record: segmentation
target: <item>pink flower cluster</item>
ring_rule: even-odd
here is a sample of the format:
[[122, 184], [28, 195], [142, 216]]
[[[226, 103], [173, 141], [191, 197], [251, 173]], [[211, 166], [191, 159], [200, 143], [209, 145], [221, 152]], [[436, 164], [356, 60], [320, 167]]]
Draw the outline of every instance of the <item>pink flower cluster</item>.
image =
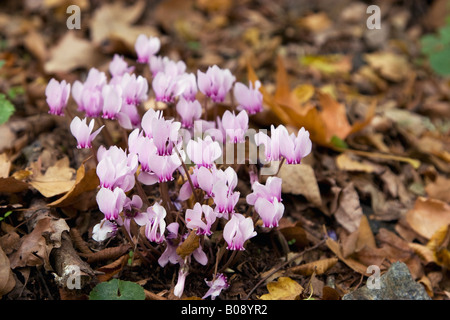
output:
[[[211, 261], [204, 246], [207, 242], [200, 240], [212, 236], [220, 227], [227, 250], [245, 250], [246, 242], [257, 235], [256, 218], [261, 218], [263, 228], [276, 228], [285, 211], [281, 195], [282, 180], [275, 176], [268, 177], [264, 183], [260, 183], [258, 175], [252, 172], [250, 177], [252, 192], [241, 199], [241, 193], [238, 189], [238, 174], [232, 165], [219, 167], [218, 162], [224, 154], [224, 144], [245, 144], [251, 116], [263, 110], [263, 99], [260, 81], [246, 85], [236, 81], [230, 70], [212, 66], [204, 72], [188, 73], [184, 62], [157, 55], [162, 46], [158, 38], [140, 35], [135, 44], [137, 63], [147, 64], [151, 73], [151, 83], [144, 77], [134, 74], [135, 66], [129, 66], [122, 56], [114, 55], [109, 67], [110, 77], [95, 68], [90, 69], [84, 82], [75, 81], [72, 86], [64, 81], [51, 79], [46, 89], [47, 102], [51, 113], [62, 116], [67, 106], [70, 93], [77, 106], [77, 111], [86, 115], [83, 119], [77, 116], [72, 119], [70, 129], [78, 144], [77, 148], [91, 148], [93, 141], [101, 130], [107, 130], [102, 126], [94, 131], [94, 118], [101, 117], [103, 121], [117, 121], [126, 135], [126, 150], [114, 145], [98, 147], [96, 172], [99, 179], [99, 188], [96, 198], [98, 207], [105, 217], [93, 228], [93, 238], [97, 241], [103, 241], [116, 235], [120, 227], [132, 238], [132, 224], [142, 227], [147, 240], [156, 245], [162, 251], [158, 259], [159, 265], [163, 267], [170, 263], [179, 265], [178, 281], [174, 288], [174, 295], [182, 296], [192, 257], [203, 266]], [[275, 161], [284, 160], [287, 165], [299, 164], [311, 151], [312, 146], [309, 134], [303, 127], [296, 133], [289, 133], [285, 126], [271, 127], [270, 135], [259, 131], [254, 137], [256, 145], [265, 147], [265, 161]], [[163, 201], [156, 201], [149, 206], [148, 199], [143, 198], [144, 187], [176, 185], [175, 177], [183, 181], [175, 196], [167, 194]], [[199, 101], [211, 101], [213, 106], [226, 100], [228, 94], [236, 104], [234, 110], [228, 110], [212, 122], [206, 119], [205, 106]], [[209, 288], [203, 298], [215, 299], [229, 284], [224, 274], [216, 274], [212, 281], [205, 281]], [[192, 231], [200, 238], [198, 246], [190, 255], [181, 257], [177, 252], [177, 248], [184, 243]], [[166, 104], [174, 117], [167, 116], [162, 111], [142, 106], [151, 97]], [[199, 132], [203, 135], [185, 141], [182, 131]], [[240, 198], [251, 213], [254, 209], [255, 215], [241, 212]], [[173, 218], [175, 207], [179, 216]], [[191, 169], [187, 170], [186, 164], [191, 164]], [[188, 206], [188, 198], [192, 204]]]

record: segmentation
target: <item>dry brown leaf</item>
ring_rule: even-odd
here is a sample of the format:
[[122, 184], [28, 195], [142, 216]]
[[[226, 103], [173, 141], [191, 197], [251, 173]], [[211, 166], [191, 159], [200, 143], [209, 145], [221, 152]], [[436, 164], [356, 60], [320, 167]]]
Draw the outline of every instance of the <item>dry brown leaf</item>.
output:
[[26, 190], [29, 188], [29, 184], [25, 182], [16, 179], [12, 177], [7, 177], [9, 178], [0, 178], [0, 193], [18, 193]]
[[360, 224], [358, 230], [358, 237], [356, 242], [355, 251], [359, 251], [360, 250], [364, 247], [372, 248], [376, 248], [376, 241], [369, 223], [369, 221], [366, 215], [362, 215], [361, 219], [360, 220]]
[[409, 246], [419, 258], [423, 261], [425, 265], [431, 263], [435, 261], [433, 252], [427, 246], [417, 243], [413, 242], [409, 242], [408, 244]]
[[283, 181], [282, 188], [282, 193], [290, 193], [296, 195], [302, 195], [316, 207], [322, 207], [322, 201], [318, 184], [315, 175], [313, 168], [309, 165], [303, 163], [299, 165], [283, 165], [280, 169], [278, 175]]
[[49, 260], [49, 256], [52, 249], [60, 247], [61, 243], [61, 235], [63, 231], [69, 231], [69, 227], [64, 219], [55, 219], [47, 215], [37, 221], [35, 226], [32, 232], [22, 237], [20, 243], [19, 249], [10, 255], [11, 268], [30, 266], [37, 266], [44, 265], [46, 270], [50, 270], [51, 266]]
[[450, 179], [448, 179], [440, 175], [438, 175], [435, 181], [431, 182], [426, 185], [425, 190], [427, 194], [430, 198], [432, 198], [447, 202], [450, 202]]
[[295, 240], [295, 241], [294, 245], [300, 248], [303, 248], [308, 245], [309, 241], [305, 230], [301, 227], [301, 223], [297, 223], [295, 224], [283, 226], [279, 225], [279, 230], [283, 235], [288, 242]]
[[141, 0], [134, 3], [130, 6], [124, 6], [123, 2], [117, 1], [109, 4], [105, 4], [95, 11], [90, 22], [91, 38], [95, 46], [100, 46], [105, 40], [118, 41], [124, 44], [128, 50], [134, 52], [134, 45], [137, 38], [140, 34], [144, 34], [148, 36], [155, 36], [159, 34], [156, 29], [148, 25], [132, 25], [137, 21], [144, 11], [146, 6], [146, 1]]
[[6, 154], [7, 153], [4, 153], [0, 154], [0, 178], [8, 178], [11, 167], [11, 162]]
[[66, 73], [77, 68], [85, 67], [86, 68], [90, 68], [97, 65], [101, 65], [104, 56], [98, 52], [98, 50], [90, 41], [77, 37], [73, 32], [66, 32], [62, 39], [61, 39], [57, 45], [50, 49], [50, 58], [44, 65], [44, 69], [46, 73]]
[[77, 171], [76, 178], [75, 182], [71, 189], [62, 197], [55, 201], [49, 204], [50, 207], [63, 207], [71, 205], [79, 199], [78, 196], [85, 192], [93, 190], [97, 188], [99, 184], [99, 180], [94, 167], [86, 172], [86, 169], [84, 163], [80, 165]]
[[292, 267], [288, 269], [290, 271], [294, 273], [297, 273], [306, 276], [310, 276], [313, 274], [319, 275], [323, 274], [337, 263], [338, 259], [339, 258], [332, 257], [334, 258], [323, 259], [315, 261], [301, 265]]
[[321, 12], [317, 13], [311, 14], [301, 18], [297, 21], [298, 25], [307, 29], [313, 32], [318, 32], [323, 31], [329, 28], [332, 24], [332, 22], [325, 12]]
[[428, 295], [432, 298], [434, 295], [432, 284], [429, 278], [425, 275], [417, 281], [420, 283], [424, 286], [426, 291]]
[[69, 167], [69, 160], [66, 156], [56, 162], [54, 166], [49, 167], [44, 175], [36, 170], [33, 175], [32, 181], [30, 181], [30, 185], [40, 192], [44, 196], [48, 198], [67, 192], [72, 189], [75, 183], [75, 180], [73, 180], [74, 169]]
[[358, 194], [355, 189], [353, 183], [349, 183], [341, 192], [339, 198], [338, 209], [333, 213], [338, 223], [351, 233], [358, 229], [360, 224], [360, 220], [363, 214], [360, 203]]
[[450, 205], [442, 201], [434, 199], [419, 197], [416, 201], [414, 207], [406, 213], [406, 220], [410, 227], [421, 236], [427, 239], [429, 239], [441, 228], [450, 224]]
[[259, 297], [260, 300], [298, 300], [304, 289], [300, 284], [288, 277], [281, 277], [275, 282], [271, 282], [267, 284], [267, 288], [269, 292], [268, 294], [265, 294]]
[[368, 275], [367, 270], [368, 265], [365, 265], [358, 261], [354, 259], [349, 257], [349, 258], [344, 257], [341, 247], [338, 242], [337, 242], [330, 238], [326, 239], [326, 243], [328, 247], [339, 259], [340, 260], [353, 270], [363, 275]]
[[392, 81], [397, 82], [401, 81], [407, 78], [410, 72], [411, 67], [407, 60], [405, 56], [397, 54], [390, 52], [374, 52], [376, 53], [365, 54], [364, 57], [370, 66], [380, 74], [384, 78]]
[[333, 136], [336, 136], [343, 140], [350, 134], [352, 128], [348, 121], [346, 113], [346, 109], [344, 105], [336, 101], [331, 95], [327, 93], [323, 93], [319, 91], [318, 94], [319, 102], [322, 109], [321, 117], [327, 129], [327, 141], [330, 141]]
[[184, 242], [179, 245], [176, 250], [176, 253], [183, 259], [187, 256], [193, 253], [199, 246], [199, 236], [197, 235], [195, 230], [192, 230]]
[[10, 262], [7, 255], [5, 253], [1, 247], [0, 248], [0, 298], [4, 295], [10, 292], [14, 287], [16, 283], [15, 279], [12, 272], [10, 265]]
[[442, 266], [447, 269], [450, 268], [450, 225], [447, 225], [440, 228], [436, 231], [430, 239], [426, 246], [426, 247], [430, 249], [433, 254], [434, 260], [438, 265]]

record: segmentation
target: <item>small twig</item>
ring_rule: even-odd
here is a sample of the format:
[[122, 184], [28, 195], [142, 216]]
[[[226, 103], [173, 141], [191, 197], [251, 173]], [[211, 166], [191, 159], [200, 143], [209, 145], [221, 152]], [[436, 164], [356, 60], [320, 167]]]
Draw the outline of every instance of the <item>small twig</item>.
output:
[[263, 283], [271, 276], [290, 263], [303, 255], [308, 252], [314, 250], [324, 243], [325, 243], [326, 239], [324, 239], [320, 241], [320, 242], [313, 246], [304, 250], [301, 252], [293, 256], [288, 260], [282, 263], [276, 267], [268, 274], [263, 278], [252, 288], [248, 294], [244, 299], [244, 300], [248, 300], [251, 294]]
[[190, 185], [192, 191], [194, 195], [196, 202], [200, 202], [200, 201], [196, 192], [189, 172], [186, 165], [181, 156], [181, 155], [176, 147], [176, 145], [174, 148], [181, 162], [183, 168], [186, 173], [188, 181]]

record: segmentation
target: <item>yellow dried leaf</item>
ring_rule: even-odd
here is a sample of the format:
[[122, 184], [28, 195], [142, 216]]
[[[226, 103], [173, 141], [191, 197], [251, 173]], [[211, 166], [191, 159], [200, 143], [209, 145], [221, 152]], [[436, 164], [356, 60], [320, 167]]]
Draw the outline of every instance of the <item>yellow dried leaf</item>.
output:
[[341, 170], [348, 171], [354, 171], [370, 173], [374, 172], [376, 169], [375, 165], [373, 165], [370, 163], [357, 161], [349, 157], [347, 153], [343, 153], [336, 157], [336, 163], [337, 167]]
[[259, 299], [264, 300], [298, 300], [300, 296], [304, 289], [300, 284], [288, 277], [281, 277], [275, 282], [271, 282], [267, 284], [267, 288], [269, 292], [268, 294], [265, 294], [259, 297]]
[[312, 262], [297, 266], [289, 268], [289, 271], [307, 276], [311, 276], [313, 274], [320, 275], [324, 273], [336, 264], [338, 260], [338, 258], [334, 257], [332, 258], [324, 259]]

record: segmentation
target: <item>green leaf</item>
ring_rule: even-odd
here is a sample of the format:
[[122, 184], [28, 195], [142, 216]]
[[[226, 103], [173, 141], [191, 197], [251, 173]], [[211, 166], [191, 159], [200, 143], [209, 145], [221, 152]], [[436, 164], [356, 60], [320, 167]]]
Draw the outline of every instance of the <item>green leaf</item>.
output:
[[330, 142], [331, 142], [332, 145], [339, 148], [346, 149], [348, 148], [348, 146], [346, 142], [337, 136], [335, 135], [333, 135]]
[[0, 94], [0, 124], [2, 124], [6, 122], [14, 112], [16, 110], [15, 109], [12, 103], [8, 100], [4, 94]]
[[112, 279], [111, 281], [105, 282], [100, 283], [94, 287], [89, 296], [90, 300], [145, 300], [145, 294], [144, 290], [140, 285], [133, 282], [116, 279]]

